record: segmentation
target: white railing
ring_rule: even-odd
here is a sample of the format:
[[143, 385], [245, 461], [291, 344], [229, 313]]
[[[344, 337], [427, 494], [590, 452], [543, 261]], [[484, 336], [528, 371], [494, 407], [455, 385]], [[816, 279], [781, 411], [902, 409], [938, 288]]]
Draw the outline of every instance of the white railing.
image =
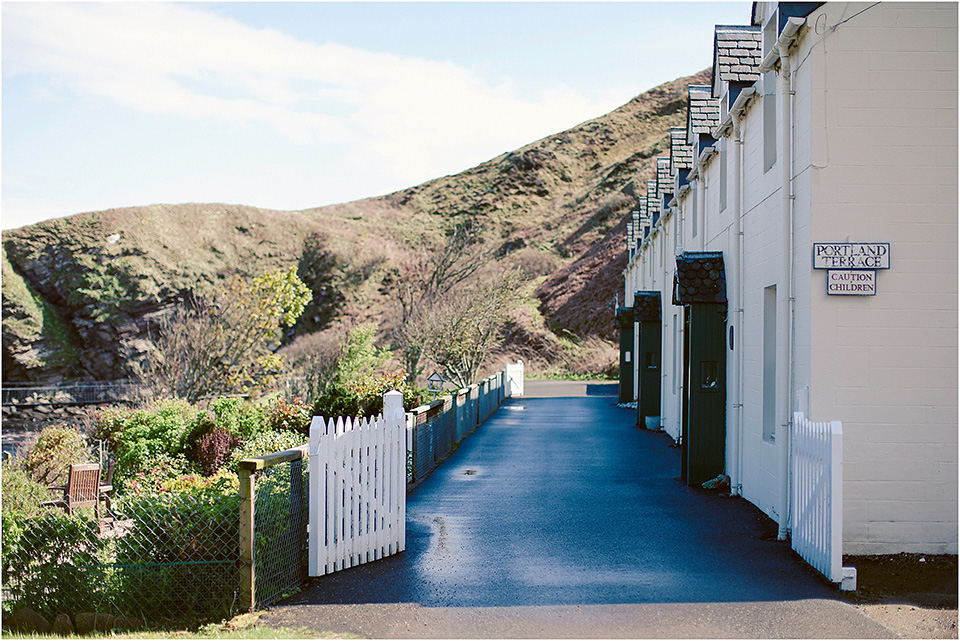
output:
[[406, 453], [406, 432], [402, 393], [391, 391], [384, 395], [384, 412], [379, 417], [360, 420], [338, 418], [325, 421], [320, 417], [314, 417], [310, 430], [309, 453], [309, 576], [319, 576], [395, 554], [405, 549]]
[[841, 421], [815, 422], [806, 419], [803, 413], [795, 412], [793, 424], [792, 444], [793, 495], [792, 499], [792, 548], [803, 558], [832, 582], [841, 584], [841, 589], [855, 589], [855, 569], [842, 567], [842, 484], [843, 480], [842, 431]]

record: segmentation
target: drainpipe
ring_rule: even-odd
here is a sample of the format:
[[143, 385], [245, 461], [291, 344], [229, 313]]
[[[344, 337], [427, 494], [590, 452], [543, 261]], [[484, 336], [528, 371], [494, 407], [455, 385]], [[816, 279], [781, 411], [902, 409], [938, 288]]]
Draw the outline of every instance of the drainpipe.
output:
[[742, 377], [743, 301], [744, 276], [743, 263], [742, 188], [742, 135], [741, 110], [732, 111], [734, 154], [734, 177], [733, 212], [735, 227], [733, 256], [736, 260], [736, 285], [733, 289], [735, 297], [733, 308], [734, 318], [731, 326], [734, 330], [733, 343], [730, 347], [734, 349], [734, 375], [733, 380], [735, 388], [733, 396], [734, 424], [732, 449], [734, 456], [734, 462], [731, 478], [731, 495], [740, 496], [742, 489], [742, 453], [743, 405]]
[[699, 250], [705, 249], [705, 237], [706, 235], [704, 210], [705, 212], [706, 189], [705, 178], [703, 175], [703, 169], [701, 168], [697, 184], [698, 193], [697, 204], [697, 209], [694, 213], [697, 219], [698, 234], [699, 238], [696, 244]]
[[761, 70], [769, 72], [779, 60], [780, 66], [780, 90], [782, 109], [781, 129], [782, 133], [781, 182], [784, 258], [783, 271], [786, 281], [784, 344], [787, 352], [786, 375], [782, 395], [784, 415], [776, 441], [780, 443], [781, 473], [778, 539], [785, 540], [791, 530], [790, 515], [791, 504], [790, 495], [792, 472], [790, 465], [791, 434], [793, 419], [794, 355], [794, 305], [795, 301], [794, 282], [795, 255], [794, 246], [794, 199], [792, 173], [793, 114], [792, 110], [793, 81], [789, 61], [789, 49], [799, 28], [806, 23], [804, 19], [792, 17], [787, 22], [772, 49], [761, 64]]

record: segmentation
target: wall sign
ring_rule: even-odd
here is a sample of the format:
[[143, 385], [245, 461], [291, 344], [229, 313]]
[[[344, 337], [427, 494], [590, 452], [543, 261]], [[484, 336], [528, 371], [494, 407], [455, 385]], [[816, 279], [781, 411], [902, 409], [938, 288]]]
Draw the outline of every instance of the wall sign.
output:
[[836, 243], [813, 243], [813, 268], [827, 270], [827, 295], [874, 296], [877, 292], [877, 282], [876, 269], [890, 269], [890, 243], [857, 243], [840, 242]]
[[827, 275], [827, 295], [851, 295], [870, 296], [876, 294], [876, 271], [870, 270], [828, 270]]
[[890, 269], [890, 243], [813, 243], [813, 269], [848, 269], [852, 270], [883, 269]]

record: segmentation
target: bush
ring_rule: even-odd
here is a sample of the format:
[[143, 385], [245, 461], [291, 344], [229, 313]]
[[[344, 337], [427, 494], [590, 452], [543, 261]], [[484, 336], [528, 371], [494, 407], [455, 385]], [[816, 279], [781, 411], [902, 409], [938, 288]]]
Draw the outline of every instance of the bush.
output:
[[201, 472], [206, 476], [213, 476], [224, 464], [229, 458], [232, 452], [240, 442], [240, 438], [231, 434], [226, 430], [218, 427], [199, 439], [196, 449], [196, 457], [201, 468]]
[[108, 539], [100, 538], [98, 520], [84, 510], [68, 515], [58, 510], [45, 510], [33, 517], [20, 512], [9, 511], [5, 505], [2, 515], [2, 579], [5, 593], [3, 605], [5, 612], [21, 607], [30, 607], [50, 618], [60, 612], [96, 611], [103, 602], [111, 586], [107, 554]]
[[120, 581], [122, 589], [116, 597], [122, 601], [122, 610], [150, 620], [159, 617], [227, 617], [233, 615], [239, 588], [237, 574], [239, 530], [239, 500], [236, 479], [224, 474], [210, 480], [171, 479], [170, 487], [188, 487], [183, 491], [168, 491], [155, 495], [125, 496], [114, 503], [117, 517], [130, 523], [129, 530], [116, 541], [116, 563], [121, 572]]
[[307, 441], [307, 437], [299, 433], [290, 431], [269, 431], [261, 434], [243, 443], [231, 453], [229, 465], [231, 470], [235, 470], [239, 461], [248, 458], [260, 456], [293, 448], [302, 445]]
[[81, 433], [67, 426], [54, 426], [45, 428], [41, 431], [35, 445], [26, 457], [24, 464], [26, 470], [34, 481], [46, 486], [66, 483], [70, 464], [89, 463], [92, 459], [85, 437]]
[[245, 440], [262, 432], [266, 429], [264, 412], [261, 408], [247, 400], [236, 397], [221, 397], [213, 402], [210, 407], [215, 417], [216, 426], [228, 432], [232, 435]]
[[157, 471], [159, 461], [178, 469], [186, 465], [186, 441], [197, 416], [197, 411], [184, 401], [175, 400], [160, 402], [148, 409], [136, 410], [106, 410], [98, 418], [96, 428], [97, 437], [105, 440], [115, 455], [116, 465], [114, 476], [114, 486], [118, 489], [123, 488], [127, 480], [148, 470]]
[[191, 473], [196, 468], [189, 463], [184, 456], [162, 453], [155, 456], [149, 465], [125, 477], [122, 488], [125, 493], [132, 495], [153, 495], [167, 491], [166, 486], [173, 480]]
[[402, 370], [388, 372], [384, 371], [390, 353], [375, 348], [376, 325], [366, 324], [355, 327], [349, 334], [345, 347], [336, 367], [336, 373], [333, 381], [324, 393], [314, 401], [312, 415], [328, 418], [343, 416], [355, 417], [376, 415], [382, 411], [382, 394], [393, 389], [403, 392], [405, 397], [413, 397], [405, 381], [406, 373]]
[[0, 479], [2, 483], [2, 491], [3, 513], [7, 514], [15, 512], [31, 518], [44, 511], [39, 505], [50, 498], [47, 490], [47, 486], [35, 481], [24, 467], [21, 460], [13, 459], [2, 462], [2, 475]]
[[294, 431], [305, 435], [309, 433], [309, 428], [312, 418], [312, 414], [310, 406], [299, 398], [295, 397], [289, 401], [279, 396], [268, 408], [266, 422], [270, 431]]

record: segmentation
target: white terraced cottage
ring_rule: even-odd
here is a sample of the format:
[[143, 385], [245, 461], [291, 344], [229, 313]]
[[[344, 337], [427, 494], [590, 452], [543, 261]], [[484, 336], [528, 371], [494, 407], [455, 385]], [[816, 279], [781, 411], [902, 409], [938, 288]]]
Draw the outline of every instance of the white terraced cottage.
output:
[[732, 489], [776, 520], [784, 537], [791, 531], [790, 507], [793, 478], [789, 437], [795, 411], [815, 420], [843, 423], [842, 544], [845, 554], [958, 553], [958, 4], [949, 3], [754, 3], [749, 26], [716, 26], [712, 86], [690, 86], [687, 125], [670, 131], [671, 156], [660, 159], [628, 227], [629, 264], [624, 273], [626, 308], [618, 309], [618, 320], [629, 337], [623, 349], [633, 354], [622, 373], [621, 399], [638, 401], [638, 426], [664, 430], [684, 446], [682, 475], [692, 485], [726, 474]]

